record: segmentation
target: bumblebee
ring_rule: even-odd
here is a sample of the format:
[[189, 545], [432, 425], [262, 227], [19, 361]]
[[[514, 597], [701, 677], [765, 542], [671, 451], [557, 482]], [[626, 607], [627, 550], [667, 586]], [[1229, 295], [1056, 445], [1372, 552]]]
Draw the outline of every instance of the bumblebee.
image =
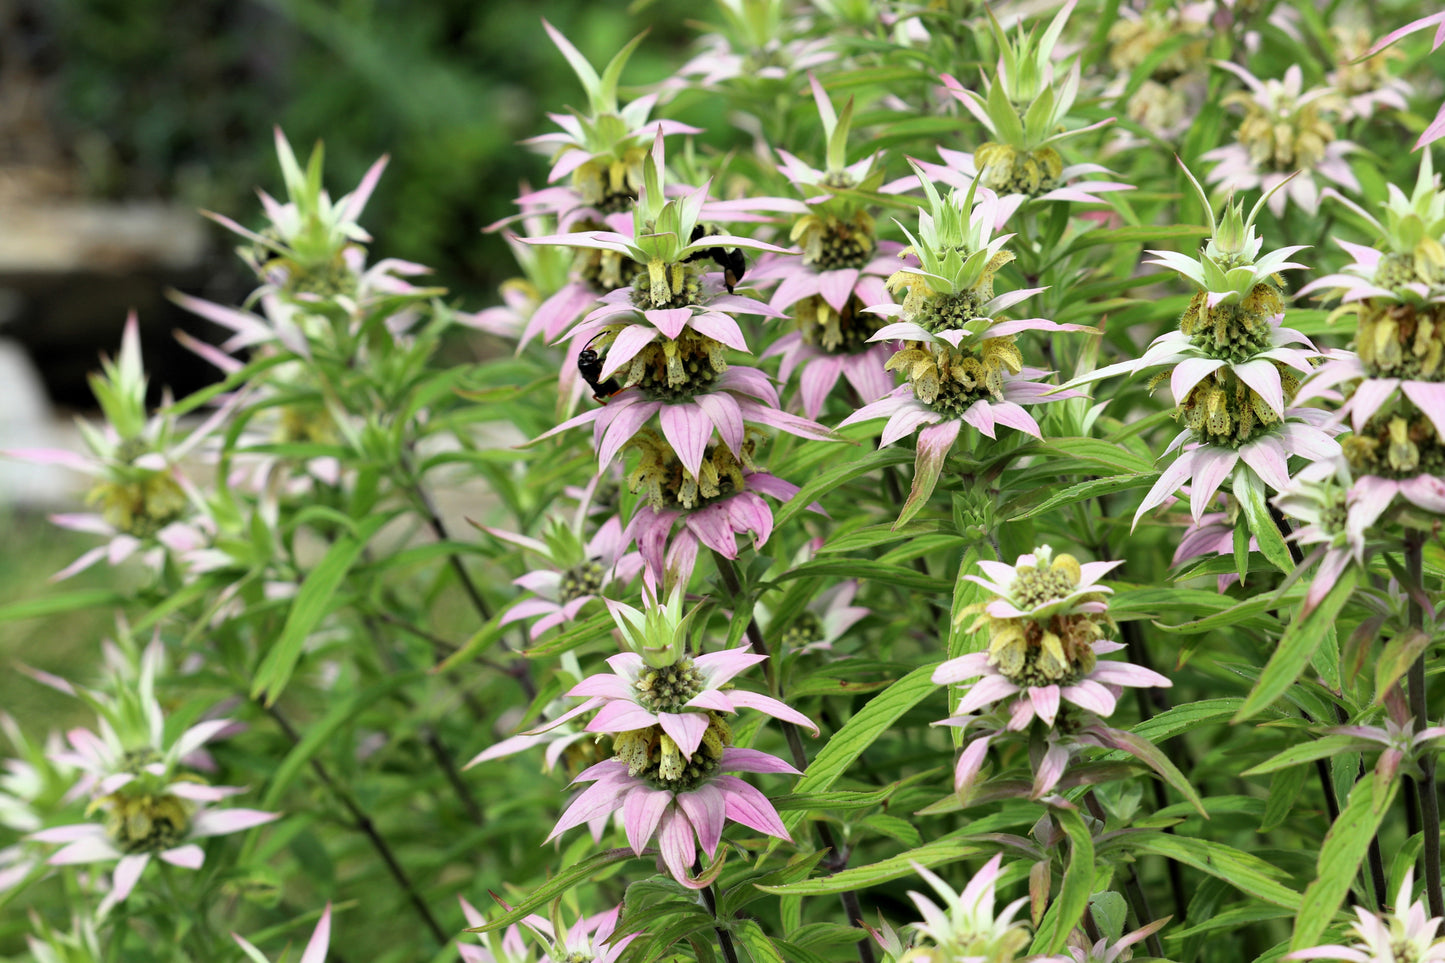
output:
[[602, 381], [601, 374], [603, 365], [602, 356], [595, 350], [589, 346], [580, 351], [577, 358], [577, 368], [579, 373], [592, 389], [594, 400], [604, 404], [624, 388], [614, 376]]
[[[746, 268], [746, 262], [742, 250], [737, 248], [730, 249], [719, 246], [715, 246], [704, 250], [696, 251], [683, 260], [690, 262], [705, 258], [712, 260], [723, 272], [726, 289], [731, 294], [744, 275]], [[706, 236], [720, 232], [711, 226], [697, 223], [692, 232], [690, 243], [694, 243]]]

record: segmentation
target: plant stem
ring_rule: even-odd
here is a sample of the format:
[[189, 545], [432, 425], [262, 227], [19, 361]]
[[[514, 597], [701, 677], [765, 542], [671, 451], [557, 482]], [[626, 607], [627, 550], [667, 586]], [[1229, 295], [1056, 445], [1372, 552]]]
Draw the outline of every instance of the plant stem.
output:
[[[782, 701], [783, 695], [781, 681], [777, 675], [769, 649], [755, 620], [750, 617], [745, 632], [755, 652], [769, 657], [763, 664], [765, 676], [772, 696]], [[827, 864], [831, 874], [846, 867], [848, 853], [841, 851], [828, 823], [818, 821], [817, 826], [820, 842], [833, 854]], [[742, 599], [742, 584], [736, 567], [731, 560], [714, 551], [715, 563], [725, 587], [734, 600]], [[796, 769], [806, 771], [808, 761], [799, 730], [795, 724], [780, 720]], [[850, 924], [860, 924], [862, 920], [861, 905], [855, 892], [848, 889], [839, 895]], [[875, 963], [876, 959], [871, 941], [866, 936], [857, 943], [860, 963]]]
[[[725, 959], [728, 963], [739, 963], [739, 959], [729, 931], [723, 928], [719, 922], [714, 928]], [[701, 891], [709, 912], [717, 922], [717, 901], [713, 886], [710, 884]]]
[[[1435, 773], [1437, 760], [1428, 749], [1420, 760], [1422, 775], [1416, 783], [1420, 806], [1424, 847], [1425, 887], [1432, 918], [1445, 915], [1445, 895], [1442, 891], [1441, 870], [1441, 823]], [[1423, 560], [1424, 534], [1409, 528], [1405, 536], [1404, 552], [1408, 583], [1405, 587], [1408, 594], [1408, 615], [1410, 627], [1418, 631], [1423, 629], [1424, 619], [1420, 599], [1423, 595]], [[1429, 726], [1425, 657], [1423, 653], [1410, 668], [1407, 679], [1409, 701], [1414, 719], [1414, 729], [1417, 734]]]
[[[432, 499], [417, 474], [408, 451], [403, 454], [401, 467], [404, 475], [406, 489], [420, 508], [420, 513], [435, 537], [441, 542], [451, 542], [452, 538]], [[449, 552], [447, 556], [448, 562], [482, 622], [489, 622], [494, 614], [456, 552]], [[519, 658], [508, 671], [518, 682], [529, 700], [536, 699], [537, 689], [530, 675], [530, 669], [525, 659]], [[503, 647], [514, 654], [520, 651], [503, 636], [501, 640]]]
[[[395, 881], [407, 895], [410, 902], [439, 947], [445, 947], [449, 940], [448, 934], [443, 930], [414, 886], [392, 851], [370, 818], [347, 789], [336, 782], [322, 763], [312, 757], [309, 763], [319, 779], [332, 793], [352, 817], [356, 829], [364, 834], [383, 861]], [[293, 744], [300, 744], [300, 735], [278, 709], [262, 705], [264, 709]]]

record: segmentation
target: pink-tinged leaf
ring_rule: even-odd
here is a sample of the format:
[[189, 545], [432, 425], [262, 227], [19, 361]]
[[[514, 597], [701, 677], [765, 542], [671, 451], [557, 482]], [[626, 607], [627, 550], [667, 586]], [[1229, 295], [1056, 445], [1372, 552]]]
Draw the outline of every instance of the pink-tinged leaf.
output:
[[844, 359], [836, 356], [818, 356], [811, 360], [803, 369], [799, 382], [799, 394], [806, 417], [815, 421], [844, 368]]
[[1188, 800], [1205, 819], [1210, 818], [1200, 798], [1190, 782], [1159, 748], [1147, 739], [1133, 733], [1098, 724], [1090, 727], [1085, 731], [1099, 738], [1102, 743], [1130, 754], [1149, 766]]
[[751, 749], [730, 747], [725, 749], [719, 768], [726, 772], [746, 772], [772, 774], [803, 775], [800, 771], [786, 761], [767, 753]]
[[1281, 491], [1288, 486], [1289, 476], [1287, 465], [1288, 454], [1280, 437], [1266, 435], [1242, 446], [1237, 454], [1273, 491]]
[[1436, 430], [1438, 437], [1445, 438], [1445, 383], [1413, 381], [1405, 381], [1401, 383], [1402, 392], [1424, 413]]
[[134, 889], [149, 862], [150, 858], [148, 854], [128, 855], [121, 858], [114, 871], [112, 879], [112, 892], [108, 895], [114, 903], [124, 901]]
[[596, 424], [598, 428], [606, 425], [598, 451], [599, 466], [609, 466], [622, 449], [651, 418], [653, 414], [663, 407], [661, 402], [645, 401], [638, 397], [629, 398], [624, 396], [605, 407], [606, 413], [597, 416]]
[[672, 793], [639, 786], [627, 794], [622, 807], [624, 827], [628, 842], [638, 856], [654, 835], [662, 818], [672, 801]]
[[957, 762], [954, 778], [954, 792], [967, 796], [987, 757], [987, 751], [992, 739], [991, 735], [974, 739], [966, 745]]
[[221, 810], [205, 810], [193, 819], [190, 833], [191, 837], [204, 837], [227, 834], [246, 830], [268, 823], [280, 818], [281, 814], [251, 809], [225, 809]]
[[331, 930], [331, 904], [328, 903], [298, 963], [323, 963], [329, 947], [329, 941]]
[[774, 807], [760, 791], [737, 777], [724, 775], [716, 778], [715, 785], [724, 793], [728, 818], [768, 835], [787, 841], [792, 841]]
[[160, 852], [159, 858], [168, 864], [191, 870], [198, 870], [204, 863], [204, 851], [199, 845], [189, 844]]
[[1350, 399], [1350, 406], [1352, 427], [1355, 432], [1361, 432], [1364, 425], [1395, 392], [1396, 388], [1400, 386], [1400, 380], [1391, 378], [1366, 378], [1356, 388]]
[[722, 790], [712, 784], [704, 784], [691, 791], [677, 794], [675, 800], [693, 826], [702, 849], [711, 858], [715, 858], [727, 815], [726, 799]]
[[1038, 799], [1052, 791], [1065, 771], [1070, 757], [1069, 748], [1055, 744], [1049, 747], [1036, 769], [1034, 781], [1029, 798]]
[[694, 666], [705, 677], [709, 690], [719, 689], [742, 672], [767, 660], [767, 656], [751, 652], [747, 645], [735, 648], [704, 654], [693, 658]]
[[729, 694], [734, 705], [752, 708], [784, 721], [809, 729], [816, 737], [819, 733], [818, 727], [804, 715], [778, 700], [768, 696], [744, 690], [737, 690]]
[[689, 326], [697, 332], [741, 352], [748, 352], [749, 350], [740, 327], [731, 316], [715, 311], [708, 311], [692, 315]]
[[939, 685], [955, 684], [978, 677], [988, 672], [988, 654], [984, 652], [967, 654], [940, 664], [934, 671], [930, 680]]
[[951, 419], [940, 424], [927, 427], [919, 432], [915, 465], [915, 473], [909, 495], [893, 528], [905, 523], [925, 505], [935, 487], [943, 467], [960, 431], [960, 422]]
[[711, 440], [713, 432], [712, 421], [701, 407], [691, 402], [680, 404], [664, 404], [660, 406], [659, 419], [664, 436], [677, 455], [684, 468], [696, 478], [699, 474], [707, 443]]
[[1233, 470], [1240, 456], [1234, 449], [1201, 444], [1194, 452], [1194, 467], [1190, 506], [1193, 519], [1197, 524], [1213, 500], [1223, 482]]
[[693, 309], [688, 307], [665, 309], [652, 309], [644, 312], [646, 319], [653, 325], [666, 337], [673, 340], [677, 339], [693, 317]]
[[688, 514], [685, 518], [685, 525], [704, 545], [730, 559], [736, 558], [738, 551], [734, 531], [727, 516], [716, 504]]
[[1170, 383], [1171, 393], [1176, 404], [1182, 403], [1189, 393], [1199, 382], [1227, 364], [1224, 360], [1208, 358], [1187, 358], [1179, 363], [1173, 370]]
[[644, 347], [656, 340], [658, 331], [650, 325], [642, 324], [633, 324], [625, 327], [608, 347], [604, 365], [600, 373], [599, 380], [606, 380], [628, 365]]
[[836, 311], [841, 313], [852, 295], [853, 289], [860, 273], [857, 268], [820, 272], [819, 277], [819, 291], [823, 299]]
[[[598, 817], [607, 816], [618, 808], [620, 794], [625, 790], [614, 781], [599, 781], [579, 794], [569, 805], [547, 838], [547, 842], [568, 830]], [[622, 766], [622, 773], [626, 773], [626, 767]]]
[[602, 706], [594, 717], [586, 726], [587, 731], [596, 732], [622, 732], [645, 728], [658, 723], [657, 715], [634, 702], [628, 701], [611, 701]]
[[1057, 685], [1030, 686], [1025, 691], [1037, 716], [1047, 725], [1051, 727], [1058, 712], [1060, 704], [1060, 691]]
[[671, 807], [666, 812], [661, 824], [658, 840], [663, 859], [674, 879], [686, 885], [690, 885], [690, 870], [696, 854], [693, 824], [678, 807]]
[[714, 392], [694, 396], [693, 402], [711, 421], [723, 443], [736, 455], [741, 456], [744, 439], [744, 419], [737, 400], [727, 392]]

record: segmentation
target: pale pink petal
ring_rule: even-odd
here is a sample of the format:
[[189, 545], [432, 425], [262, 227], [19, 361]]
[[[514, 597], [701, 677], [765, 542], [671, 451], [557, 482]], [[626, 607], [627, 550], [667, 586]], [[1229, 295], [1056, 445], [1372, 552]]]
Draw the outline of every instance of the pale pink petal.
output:
[[707, 413], [695, 403], [667, 404], [661, 406], [659, 417], [663, 433], [685, 469], [695, 477], [699, 474], [701, 463], [707, 443], [712, 439], [713, 425]]
[[810, 729], [816, 736], [819, 731], [816, 725], [804, 715], [772, 697], [744, 690], [735, 690], [729, 694], [733, 705], [756, 709], [781, 720]]
[[714, 784], [723, 791], [726, 801], [727, 817], [765, 834], [787, 841], [791, 839], [776, 810], [764, 795], [754, 787], [734, 776], [725, 775], [717, 777]]
[[598, 732], [622, 732], [644, 728], [657, 723], [657, 716], [636, 703], [620, 701], [611, 701], [601, 707], [594, 718], [585, 727], [587, 731]]

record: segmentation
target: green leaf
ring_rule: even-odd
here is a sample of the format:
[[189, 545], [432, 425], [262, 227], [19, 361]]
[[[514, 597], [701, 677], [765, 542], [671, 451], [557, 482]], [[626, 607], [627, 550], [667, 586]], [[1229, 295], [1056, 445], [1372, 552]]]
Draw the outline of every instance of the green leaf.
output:
[[1291, 950], [1303, 949], [1317, 944], [1321, 935], [1333, 918], [1356, 876], [1370, 843], [1389, 809], [1398, 788], [1396, 781], [1389, 782], [1383, 798], [1377, 800], [1375, 779], [1365, 778], [1356, 783], [1345, 808], [1327, 833], [1319, 858], [1316, 879], [1307, 887], [1297, 915], [1291, 942]]
[[1282, 825], [1295, 811], [1300, 793], [1311, 774], [1309, 767], [1295, 766], [1277, 772], [1271, 781], [1265, 812], [1258, 831], [1265, 834]]
[[[914, 670], [871, 700], [836, 732], [809, 765], [805, 774], [794, 788], [794, 795], [818, 793], [828, 789], [880, 735], [886, 731], [903, 715], [940, 688], [930, 679], [938, 663], [930, 663]], [[804, 815], [801, 810], [783, 814], [782, 821], [790, 832], [800, 824]]]
[[1034, 950], [1038, 952], [1041, 940], [1047, 938], [1043, 952], [1056, 955], [1062, 951], [1066, 940], [1087, 909], [1095, 878], [1095, 848], [1092, 834], [1077, 811], [1057, 809], [1052, 814], [1071, 841], [1071, 851], [1062, 886], [1036, 936]]
[[319, 563], [306, 576], [293, 602], [281, 635], [272, 646], [258, 669], [251, 690], [251, 698], [257, 698], [265, 693], [267, 705], [273, 704], [284, 689], [299, 658], [305, 641], [318, 624], [330, 611], [333, 597], [372, 536], [392, 518], [389, 513], [369, 516], [358, 524], [358, 534], [344, 534], [336, 540]]
[[533, 890], [508, 912], [478, 927], [468, 928], [464, 932], [486, 933], [495, 931], [516, 922], [610, 866], [635, 859], [646, 859], [650, 861], [655, 857], [651, 851], [640, 857], [636, 856], [630, 848], [624, 847], [596, 854], [582, 861], [560, 868], [554, 876]]
[[1263, 555], [1274, 565], [1288, 575], [1297, 567], [1286, 543], [1268, 509], [1263, 484], [1258, 482], [1252, 471], [1241, 470], [1235, 472], [1234, 493], [1243, 510], [1251, 533], [1255, 538]]
[[903, 448], [889, 447], [875, 450], [847, 463], [830, 468], [819, 473], [801, 487], [797, 494], [775, 512], [775, 529], [780, 528], [797, 513], [807, 508], [821, 497], [833, 491], [846, 482], [876, 470], [911, 462], [915, 456], [913, 452]]
[[1150, 476], [1144, 480], [1150, 482], [1158, 475], [1150, 462], [1116, 443], [1102, 439], [1085, 437], [1051, 438], [1043, 445], [1043, 449], [1058, 452], [1074, 459], [1101, 466], [1114, 472]]
[[125, 596], [113, 591], [101, 589], [91, 589], [70, 592], [12, 603], [0, 607], [0, 623], [45, 617], [77, 610], [96, 607], [120, 607], [132, 601]]
[[864, 810], [880, 805], [890, 797], [897, 787], [890, 786], [874, 791], [831, 791], [811, 793], [793, 793], [769, 798], [779, 812], [795, 810], [810, 811], [824, 811], [835, 813]]
[[1376, 701], [1383, 701], [1385, 695], [1408, 670], [1431, 643], [1431, 637], [1420, 629], [1411, 627], [1393, 638], [1386, 644], [1376, 664]]
[[1145, 852], [1166, 857], [1218, 878], [1247, 894], [1268, 903], [1296, 911], [1300, 905], [1301, 895], [1276, 880], [1283, 873], [1277, 867], [1254, 855], [1214, 841], [1157, 832], [1129, 833], [1110, 842], [1109, 848], [1125, 848], [1136, 854]]
[[746, 948], [754, 963], [790, 963], [764, 932], [755, 920], [748, 919], [734, 922], [730, 925], [738, 942]]
[[864, 579], [874, 583], [895, 585], [923, 592], [942, 595], [951, 587], [951, 581], [923, 574], [910, 567], [883, 564], [867, 558], [822, 558], [812, 560], [795, 567], [777, 576], [775, 581], [780, 582], [798, 578], [820, 576], [827, 577]]
[[1275, 651], [1233, 721], [1237, 724], [1246, 721], [1279, 698], [1295, 681], [1308, 663], [1352, 593], [1359, 574], [1354, 566], [1346, 569], [1325, 597], [1309, 615], [1303, 618], [1296, 617], [1286, 629]]
[[826, 850], [817, 850], [811, 853], [798, 854], [791, 858], [785, 866], [766, 873], [755, 873], [732, 885], [720, 895], [718, 903], [718, 918], [730, 919], [746, 905], [763, 897], [764, 893], [758, 889], [758, 885], [781, 885], [805, 879], [810, 875], [813, 868], [828, 854]]
[[[1152, 485], [1157, 477], [1157, 473], [1125, 473], [1076, 483], [1054, 493], [1044, 501], [1032, 507], [1010, 515], [1007, 520], [1014, 521], [1033, 517], [1055, 509], [1109, 494]], [[1002, 508], [1005, 513], [1011, 510], [1012, 502]]]
[[1334, 757], [1337, 753], [1358, 752], [1375, 744], [1349, 735], [1325, 735], [1300, 745], [1290, 747], [1262, 763], [1244, 771], [1241, 775], [1248, 776], [1265, 774], [1320, 759]]
[[1092, 230], [1074, 242], [1075, 250], [1104, 243], [1113, 246], [1133, 244], [1156, 243], [1161, 241], [1205, 237], [1211, 233], [1206, 225], [1179, 225], [1177, 226], [1148, 226], [1124, 227], [1111, 230]]
[[780, 886], [760, 886], [765, 892], [781, 895], [828, 895], [867, 887], [914, 874], [912, 863], [929, 868], [981, 852], [982, 847], [969, 837], [952, 834], [876, 863], [844, 870], [829, 876], [818, 877]]
[[320, 719], [308, 725], [304, 737], [286, 755], [274, 772], [262, 800], [262, 809], [272, 809], [279, 806], [286, 791], [304, 766], [327, 744], [340, 728], [348, 723], [358, 714], [374, 706], [395, 689], [425, 677], [423, 671], [392, 675], [384, 681], [355, 694], [335, 705]]

